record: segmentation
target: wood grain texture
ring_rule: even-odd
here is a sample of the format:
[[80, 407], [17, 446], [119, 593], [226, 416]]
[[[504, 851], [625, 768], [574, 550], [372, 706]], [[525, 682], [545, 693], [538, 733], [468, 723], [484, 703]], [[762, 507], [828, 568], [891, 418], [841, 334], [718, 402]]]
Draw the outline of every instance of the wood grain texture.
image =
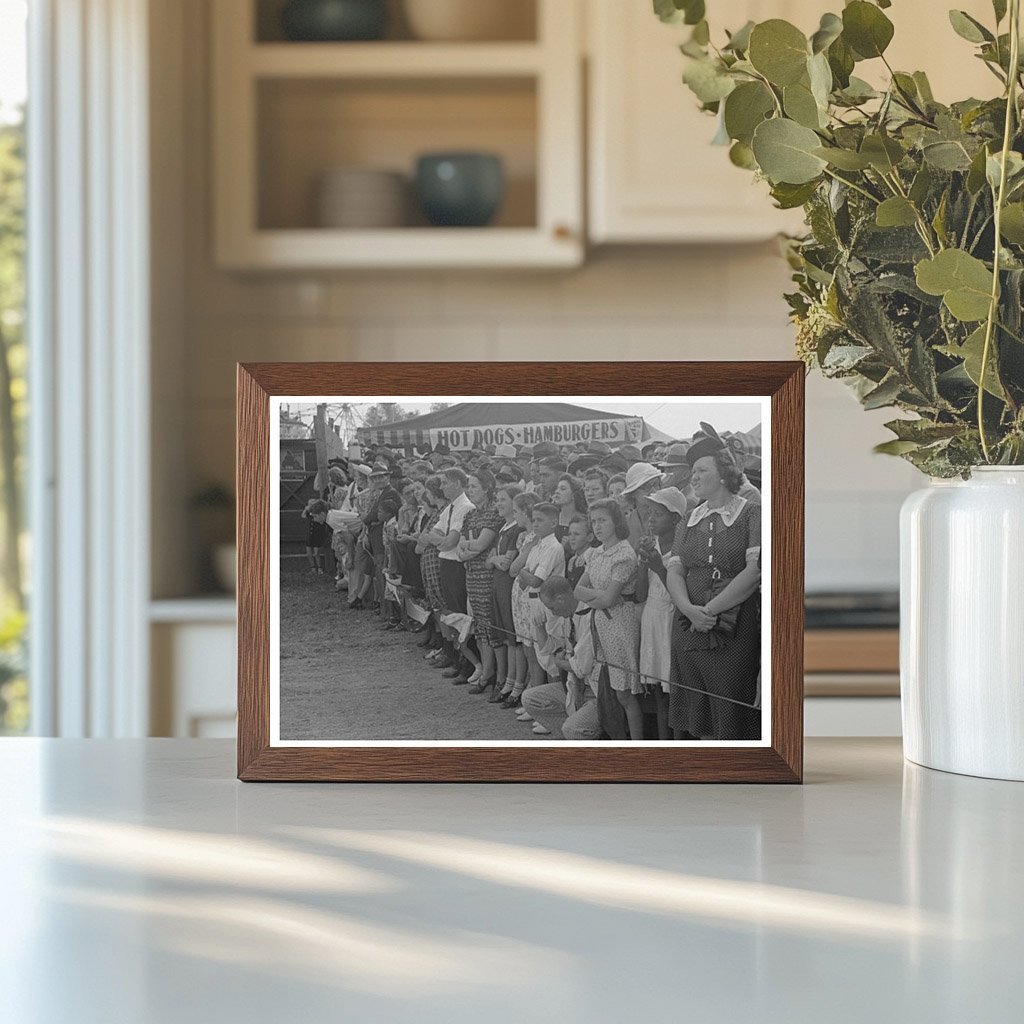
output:
[[[238, 547], [239, 551], [238, 676], [238, 777], [244, 781], [629, 782], [802, 782], [803, 706], [804, 366], [794, 362], [492, 363], [353, 363], [245, 364], [238, 367]], [[454, 389], [463, 394], [529, 397], [536, 394], [632, 396], [657, 395], [697, 396], [720, 395], [770, 396], [772, 409], [772, 731], [770, 747], [386, 747], [270, 747], [269, 517], [270, 396], [445, 395]]]
[[814, 629], [806, 631], [805, 642], [805, 672], [895, 673], [899, 673], [899, 631], [895, 629]]

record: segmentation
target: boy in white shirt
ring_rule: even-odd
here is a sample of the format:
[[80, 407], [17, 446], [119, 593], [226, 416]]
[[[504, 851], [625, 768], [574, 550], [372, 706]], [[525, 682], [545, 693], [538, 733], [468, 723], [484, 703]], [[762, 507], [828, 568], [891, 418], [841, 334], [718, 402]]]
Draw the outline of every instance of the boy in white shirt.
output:
[[546, 610], [546, 641], [537, 649], [567, 675], [567, 685], [559, 679], [525, 691], [522, 698], [523, 709], [534, 719], [533, 733], [542, 736], [553, 734], [557, 738], [571, 740], [595, 740], [603, 736], [596, 696], [596, 683], [591, 680], [596, 668], [590, 621], [591, 610], [575, 599], [572, 586], [566, 578], [551, 577], [540, 588], [540, 598]]

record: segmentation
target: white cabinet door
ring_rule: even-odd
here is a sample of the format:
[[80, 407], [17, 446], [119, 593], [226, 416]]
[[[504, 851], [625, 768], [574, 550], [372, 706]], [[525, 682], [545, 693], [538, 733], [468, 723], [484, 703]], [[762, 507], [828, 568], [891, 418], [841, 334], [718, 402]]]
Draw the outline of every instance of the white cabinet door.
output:
[[[677, 47], [688, 37], [689, 27], [662, 25], [654, 14], [650, 0], [589, 0], [589, 233], [592, 242], [705, 242], [765, 239], [781, 231], [799, 230], [803, 222], [798, 212], [775, 210], [764, 183], [755, 183], [750, 173], [730, 164], [727, 148], [709, 144], [716, 131], [716, 120], [700, 112], [693, 96], [681, 81], [684, 60]], [[827, 6], [822, 0], [731, 0], [719, 4], [708, 3], [713, 38], [722, 38], [724, 28], [737, 29], [749, 19], [790, 17], [805, 30], [817, 25], [818, 13]]]
[[[709, 145], [716, 129], [715, 120], [701, 113], [681, 78], [684, 61], [677, 47], [690, 33], [686, 26], [663, 26], [654, 14], [650, 0], [586, 0], [589, 31], [589, 234], [592, 242], [708, 242], [767, 238], [781, 231], [801, 231], [800, 211], [776, 211], [767, 195], [767, 187], [730, 163], [726, 148]], [[887, 11], [897, 30], [888, 56], [896, 69], [928, 71], [937, 98], [947, 102], [972, 95], [986, 97], [998, 94], [998, 83], [973, 55], [973, 46], [955, 35], [948, 21], [947, 6], [928, 0], [901, 0]], [[748, 19], [786, 18], [810, 35], [825, 10], [841, 11], [843, 3], [824, 0], [707, 0], [713, 39], [722, 39], [724, 28], [737, 29]], [[989, 25], [993, 21], [990, 0], [964, 0], [956, 4]], [[860, 64], [857, 73], [877, 84], [888, 76], [880, 60]]]

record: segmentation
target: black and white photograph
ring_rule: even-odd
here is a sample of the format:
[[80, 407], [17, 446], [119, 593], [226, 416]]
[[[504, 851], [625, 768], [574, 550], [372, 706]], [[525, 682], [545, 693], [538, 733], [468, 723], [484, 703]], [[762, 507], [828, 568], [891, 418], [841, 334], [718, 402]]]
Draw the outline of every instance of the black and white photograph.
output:
[[670, 744], [760, 746], [770, 737], [769, 536], [769, 400], [754, 397], [645, 397], [639, 398], [299, 397], [271, 398], [271, 490], [280, 507], [271, 511], [271, 741], [273, 745]]

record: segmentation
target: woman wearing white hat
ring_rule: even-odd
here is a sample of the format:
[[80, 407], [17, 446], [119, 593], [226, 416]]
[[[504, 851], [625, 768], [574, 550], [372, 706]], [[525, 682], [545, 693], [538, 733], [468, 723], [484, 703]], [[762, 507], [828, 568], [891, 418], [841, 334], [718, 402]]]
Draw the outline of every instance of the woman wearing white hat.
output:
[[649, 513], [647, 502], [647, 496], [662, 485], [663, 475], [657, 468], [648, 463], [638, 462], [630, 466], [626, 473], [626, 482], [622, 494], [632, 505], [626, 516], [629, 533], [629, 543], [638, 552], [641, 539], [647, 532], [646, 520]]

